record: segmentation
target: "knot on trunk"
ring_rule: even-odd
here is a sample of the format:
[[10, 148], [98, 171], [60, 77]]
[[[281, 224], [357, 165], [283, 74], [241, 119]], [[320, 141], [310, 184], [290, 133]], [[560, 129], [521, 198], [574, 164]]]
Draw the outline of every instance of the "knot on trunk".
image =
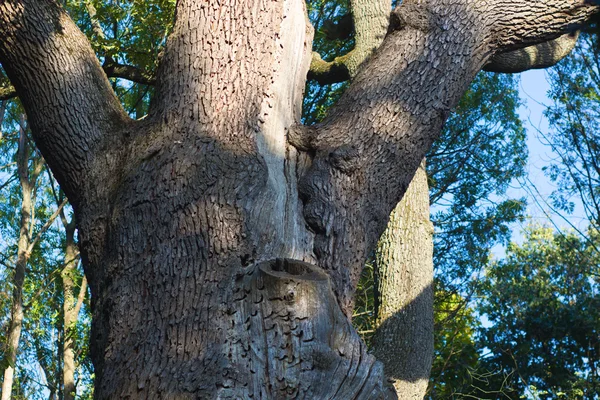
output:
[[417, 4], [404, 4], [393, 10], [390, 19], [390, 24], [388, 32], [391, 32], [410, 27], [426, 33], [442, 26], [441, 19], [438, 15], [434, 13], [425, 6]]

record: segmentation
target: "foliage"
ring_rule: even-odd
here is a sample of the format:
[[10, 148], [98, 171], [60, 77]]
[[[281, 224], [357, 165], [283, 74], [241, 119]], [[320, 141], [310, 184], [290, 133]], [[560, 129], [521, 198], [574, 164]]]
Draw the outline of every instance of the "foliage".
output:
[[472, 389], [473, 379], [477, 374], [479, 355], [474, 337], [475, 329], [480, 325], [473, 309], [467, 305], [465, 299], [458, 295], [438, 290], [435, 294], [436, 304], [436, 311], [434, 315], [435, 343], [435, 356], [432, 367], [433, 375], [425, 399], [447, 399], [454, 398], [468, 392]]
[[[59, 277], [62, 260], [61, 249], [63, 245], [62, 233], [58, 227], [52, 226], [41, 234], [40, 239], [31, 251], [23, 288], [24, 314], [23, 329], [17, 355], [16, 376], [12, 398], [38, 399], [47, 397], [45, 391], [56, 394], [60, 389], [61, 366], [57, 346], [61, 341], [62, 307], [62, 290]], [[19, 130], [27, 129], [23, 115], [23, 111], [18, 102], [10, 102], [7, 107], [1, 130], [2, 134], [0, 141], [0, 162], [3, 166], [0, 176], [0, 234], [2, 238], [0, 242], [0, 275], [4, 278], [0, 291], [1, 322], [2, 326], [0, 333], [2, 365], [1, 372], [7, 366], [6, 351], [6, 336], [10, 322], [13, 286], [12, 285], [21, 220], [20, 213], [22, 195], [17, 173], [16, 156], [18, 144]], [[33, 214], [32, 239], [40, 234], [49, 217], [55, 212], [57, 205], [53, 195], [52, 187], [53, 181], [52, 177], [44, 172], [36, 181], [36, 186], [33, 193]], [[33, 147], [33, 141], [28, 139], [26, 145], [31, 148], [30, 152], [29, 169], [41, 156]], [[83, 323], [76, 330], [83, 338], [87, 336], [87, 324]], [[89, 360], [81, 356], [80, 363], [89, 364]], [[80, 341], [78, 349], [88, 346]]]
[[558, 157], [545, 171], [557, 184], [559, 188], [552, 195], [554, 206], [562, 211], [573, 212], [575, 197], [581, 202], [589, 220], [597, 224], [600, 222], [600, 75], [600, 51], [598, 35], [583, 33], [579, 40], [579, 44], [572, 54], [550, 71], [551, 85], [549, 96], [555, 103], [545, 111], [552, 128], [545, 137]]
[[516, 112], [520, 102], [516, 88], [519, 79], [509, 75], [480, 73], [447, 122], [441, 136], [428, 155], [428, 172], [432, 210], [432, 221], [436, 229], [434, 252], [434, 263], [439, 284], [459, 293], [463, 283], [487, 263], [490, 248], [495, 244], [506, 240], [510, 234], [509, 223], [522, 218], [525, 206], [524, 199], [494, 200], [501, 199], [512, 180], [523, 175], [527, 157], [527, 150], [524, 130]]
[[371, 260], [366, 264], [364, 269], [356, 291], [352, 322], [367, 345], [371, 346], [371, 340], [376, 327], [375, 324], [376, 317], [375, 312], [375, 287], [374, 262]]
[[525, 232], [525, 241], [522, 245], [510, 244], [506, 258], [491, 265], [479, 290], [479, 312], [486, 316], [491, 325], [480, 329], [479, 340], [481, 349], [487, 348], [489, 352], [483, 360], [488, 370], [503, 371], [488, 382], [486, 390], [498, 390], [502, 385], [502, 391], [507, 398], [572, 399], [597, 399], [600, 395], [600, 252], [600, 231], [591, 227], [588, 232], [589, 240], [573, 233], [563, 234], [554, 232], [549, 228], [541, 226], [531, 226]]
[[[67, 9], [73, 19], [87, 36], [100, 60], [105, 63], [111, 61], [134, 66], [148, 74], [153, 75], [156, 70], [160, 52], [172, 27], [175, 4], [175, 0], [153, 0], [149, 1], [133, 0], [86, 0], [85, 2], [68, 0], [66, 4]], [[147, 112], [153, 90], [153, 86], [134, 84], [117, 79], [113, 79], [113, 87], [125, 108], [133, 117], [142, 118]]]

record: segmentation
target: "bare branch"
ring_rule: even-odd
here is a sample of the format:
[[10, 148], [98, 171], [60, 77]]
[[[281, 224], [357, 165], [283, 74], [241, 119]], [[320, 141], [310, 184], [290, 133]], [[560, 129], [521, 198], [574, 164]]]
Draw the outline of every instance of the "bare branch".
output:
[[77, 302], [74, 308], [74, 314], [76, 317], [79, 313], [85, 298], [86, 293], [87, 289], [87, 280], [85, 276], [83, 276], [82, 281], [78, 295], [77, 300]]
[[58, 207], [56, 211], [50, 216], [46, 222], [38, 232], [36, 236], [30, 243], [27, 249], [27, 252], [30, 253], [41, 238], [41, 237], [48, 229], [54, 222], [55, 220], [60, 214], [63, 208], [69, 201], [65, 198], [62, 203]]
[[118, 63], [108, 58], [102, 67], [108, 78], [120, 78], [146, 85], [155, 85], [155, 79], [154, 75], [148, 73], [136, 67]]

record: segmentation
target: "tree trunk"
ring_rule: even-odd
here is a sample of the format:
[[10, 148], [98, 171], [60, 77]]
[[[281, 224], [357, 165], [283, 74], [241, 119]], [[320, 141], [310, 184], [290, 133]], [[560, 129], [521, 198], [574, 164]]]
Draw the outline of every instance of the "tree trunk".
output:
[[379, 241], [376, 254], [376, 331], [372, 340], [373, 354], [384, 364], [386, 375], [391, 378], [400, 399], [423, 399], [427, 388], [433, 353], [433, 227], [430, 221], [429, 202], [429, 193], [424, 160], [410, 184], [403, 198], [390, 216], [390, 220], [385, 231]]
[[86, 40], [54, 1], [8, 0], [0, 3], [0, 60], [25, 105], [38, 143], [76, 212], [82, 259], [92, 295], [91, 353], [96, 370], [95, 398], [266, 398], [349, 399], [396, 398], [387, 385], [381, 364], [370, 356], [346, 317], [352, 310], [353, 293], [366, 257], [372, 253], [388, 219], [450, 111], [478, 71], [495, 52], [553, 38], [589, 16], [596, 9], [577, 0], [549, 0], [539, 4], [526, 1], [407, 1], [397, 10], [392, 31], [322, 124], [311, 128], [297, 127], [305, 78], [310, 58], [311, 32], [302, 0], [249, 0], [245, 3], [178, 1], [177, 18], [157, 74], [157, 91], [147, 119], [133, 122], [124, 113]]
[[19, 143], [17, 158], [18, 173], [21, 190], [20, 228], [17, 249], [17, 256], [13, 279], [13, 294], [9, 327], [7, 334], [5, 357], [6, 366], [3, 373], [2, 394], [1, 400], [10, 400], [12, 392], [17, 355], [21, 334], [23, 319], [23, 288], [28, 260], [30, 255], [31, 226], [34, 215], [34, 200], [33, 195], [37, 174], [29, 174], [29, 155], [24, 115], [20, 120]]
[[74, 347], [74, 339], [76, 335], [76, 327], [79, 312], [84, 300], [87, 289], [86, 277], [83, 277], [78, 296], [74, 296], [76, 268], [78, 263], [79, 251], [75, 242], [75, 232], [76, 226], [74, 220], [68, 222], [64, 214], [65, 213], [61, 213], [61, 220], [65, 230], [65, 258], [61, 274], [63, 286], [63, 328], [62, 357], [63, 362], [62, 377], [63, 396], [64, 400], [74, 400], [76, 392], [74, 375], [76, 370]]

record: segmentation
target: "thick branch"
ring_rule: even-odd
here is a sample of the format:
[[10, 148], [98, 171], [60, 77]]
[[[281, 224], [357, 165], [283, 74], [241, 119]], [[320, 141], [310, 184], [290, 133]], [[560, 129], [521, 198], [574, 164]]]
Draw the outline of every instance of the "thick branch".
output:
[[541, 69], [553, 66], [563, 59], [572, 51], [576, 44], [579, 32], [576, 32], [563, 35], [556, 39], [520, 49], [503, 53], [496, 54], [484, 67], [483, 69], [490, 72], [513, 73], [518, 73], [533, 69]]
[[80, 185], [89, 177], [88, 173], [100, 147], [106, 145], [105, 139], [119, 130], [127, 118], [87, 40], [59, 5], [52, 1], [20, 0], [8, 0], [0, 4], [0, 61], [24, 104], [36, 142], [62, 186], [72, 199], [78, 198]]
[[[131, 81], [132, 82], [147, 85], [155, 85], [155, 79], [154, 75], [148, 73], [136, 67], [117, 63], [112, 61], [110, 62], [105, 62], [102, 67], [105, 73], [108, 78], [119, 78]], [[11, 85], [0, 88], [0, 101], [15, 98], [18, 96], [15, 88]]]
[[491, 2], [483, 2], [480, 12], [485, 15], [490, 27], [490, 37], [492, 49], [497, 53], [520, 49], [527, 45], [534, 45], [556, 39], [558, 36], [574, 32], [583, 26], [590, 17], [598, 11], [597, 0], [561, 0], [529, 1], [496, 0]]
[[351, 0], [350, 6], [355, 33], [355, 47], [348, 53], [329, 62], [324, 61], [318, 53], [313, 53], [308, 79], [316, 80], [321, 84], [327, 84], [341, 82], [353, 78], [358, 72], [361, 66], [382, 43], [388, 28], [390, 3], [386, 0]]
[[[349, 271], [339, 270], [340, 276], [333, 281], [346, 285], [335, 288], [347, 312], [352, 306], [352, 292], [367, 254], [371, 253], [387, 222], [388, 216], [403, 194], [420, 162], [433, 141], [437, 137], [450, 110], [456, 105], [476, 74], [495, 53], [513, 50], [552, 39], [571, 31], [593, 13], [597, 8], [574, 0], [560, 0], [539, 2], [521, 1], [455, 1], [447, 0], [415, 1], [406, 0], [395, 12], [397, 30], [390, 33], [379, 49], [360, 71], [338, 103], [322, 123], [310, 130], [313, 140], [296, 140], [312, 144], [316, 153], [311, 168], [301, 182], [305, 219], [316, 234], [315, 252], [324, 268], [335, 270], [347, 265]], [[359, 242], [353, 238], [365, 238]]]

